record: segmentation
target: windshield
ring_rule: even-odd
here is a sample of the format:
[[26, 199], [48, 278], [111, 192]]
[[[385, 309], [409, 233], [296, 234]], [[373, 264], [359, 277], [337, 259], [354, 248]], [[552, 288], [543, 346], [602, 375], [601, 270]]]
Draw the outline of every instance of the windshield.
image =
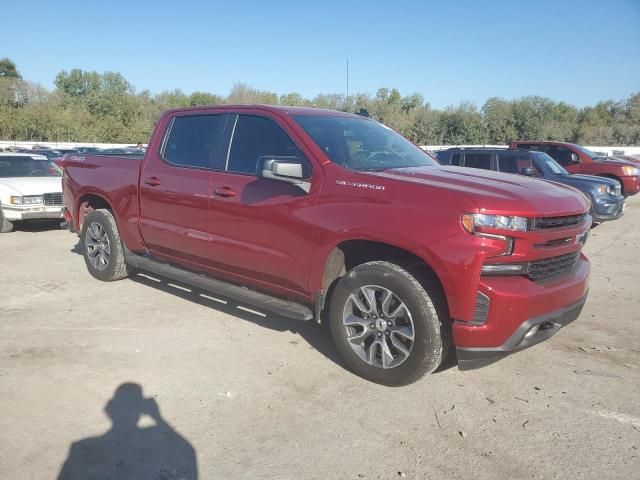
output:
[[379, 123], [369, 119], [337, 116], [299, 115], [293, 115], [294, 119], [311, 137], [317, 145], [329, 158], [333, 162], [352, 170], [367, 171], [377, 171], [396, 168], [439, 165], [428, 154], [391, 129]]
[[542, 152], [532, 152], [537, 160], [543, 162], [547, 167], [550, 170], [555, 174], [560, 175], [569, 175], [568, 171], [563, 167], [555, 160], [547, 154]]
[[62, 176], [62, 171], [54, 162], [44, 159], [38, 160], [28, 157], [4, 157], [0, 156], [0, 178], [21, 177], [58, 177]]
[[582, 146], [573, 144], [573, 146], [582, 153], [588, 156], [592, 159], [594, 160], [598, 159], [603, 158], [603, 156], [592, 151]]

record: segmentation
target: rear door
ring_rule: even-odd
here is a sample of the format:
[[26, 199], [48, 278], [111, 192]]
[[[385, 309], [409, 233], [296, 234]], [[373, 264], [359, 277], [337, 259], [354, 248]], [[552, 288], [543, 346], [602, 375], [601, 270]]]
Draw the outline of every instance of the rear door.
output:
[[209, 260], [209, 231], [208, 212], [213, 168], [217, 162], [222, 135], [228, 118], [227, 114], [182, 113], [168, 122], [161, 147], [156, 151], [149, 151], [147, 160], [141, 173], [140, 186], [140, 229], [148, 248], [154, 255], [191, 266], [201, 267], [207, 265]]
[[[299, 139], [294, 140], [295, 133], [271, 114], [263, 111], [252, 113], [232, 115], [229, 120], [225, 136], [229, 137], [217, 171], [213, 175], [211, 203], [209, 218], [211, 237], [210, 257], [212, 267], [225, 272], [264, 286], [307, 294], [308, 284], [309, 259], [312, 251], [319, 186], [319, 172], [314, 172], [308, 159], [310, 154]], [[258, 158], [265, 155], [298, 157], [302, 161], [307, 175], [311, 183], [311, 189], [308, 194], [296, 185], [258, 177], [257, 172]]]

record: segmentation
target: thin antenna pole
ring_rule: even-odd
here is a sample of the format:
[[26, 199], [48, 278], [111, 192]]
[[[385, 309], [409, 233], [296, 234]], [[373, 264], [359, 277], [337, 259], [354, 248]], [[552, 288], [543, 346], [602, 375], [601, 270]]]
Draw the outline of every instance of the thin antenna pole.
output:
[[346, 98], [348, 104], [349, 96], [349, 60], [347, 57], [346, 62]]

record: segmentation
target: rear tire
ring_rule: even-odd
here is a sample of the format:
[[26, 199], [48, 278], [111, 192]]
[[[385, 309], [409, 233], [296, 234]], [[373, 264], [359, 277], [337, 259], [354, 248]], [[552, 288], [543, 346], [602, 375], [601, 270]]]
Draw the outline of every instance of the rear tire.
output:
[[448, 351], [451, 341], [445, 312], [440, 313], [436, 306], [441, 304], [438, 291], [427, 282], [421, 283], [405, 269], [393, 263], [382, 261], [375, 261], [356, 266], [337, 282], [330, 301], [330, 327], [337, 350], [348, 366], [354, 373], [370, 381], [391, 386], [407, 385], [434, 371], [440, 366]]
[[115, 220], [111, 212], [105, 209], [99, 209], [90, 213], [84, 218], [81, 236], [82, 251], [88, 271], [94, 277], [102, 281], [113, 281], [125, 278], [129, 275], [129, 267], [125, 264], [123, 243], [120, 238]]
[[14, 227], [13, 223], [6, 219], [3, 214], [1, 207], [0, 210], [0, 233], [8, 233], [12, 231]]

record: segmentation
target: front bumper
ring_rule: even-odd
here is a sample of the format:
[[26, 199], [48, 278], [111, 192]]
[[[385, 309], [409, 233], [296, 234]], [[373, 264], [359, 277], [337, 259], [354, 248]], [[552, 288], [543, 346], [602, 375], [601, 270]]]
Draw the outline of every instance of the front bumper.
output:
[[3, 205], [2, 208], [3, 214], [6, 219], [12, 222], [18, 221], [40, 219], [57, 219], [62, 218], [62, 206], [45, 206], [41, 205], [16, 207], [16, 206]]
[[495, 348], [456, 348], [459, 370], [469, 370], [484, 367], [501, 359], [512, 353], [525, 349], [550, 338], [562, 328], [578, 318], [586, 301], [586, 294], [582, 299], [572, 305], [526, 321], [501, 345]]
[[625, 176], [620, 178], [622, 186], [622, 191], [625, 196], [629, 196], [637, 194], [640, 190], [640, 176]]
[[600, 223], [606, 221], [614, 220], [619, 218], [623, 215], [625, 204], [624, 202], [625, 198], [622, 194], [614, 197], [610, 196], [598, 198], [594, 201], [592, 215], [594, 223]]
[[[463, 321], [455, 321], [453, 325], [453, 340], [462, 360], [467, 360], [458, 364], [463, 369], [470, 364], [469, 360], [479, 356], [483, 359], [496, 357], [490, 361], [482, 360], [478, 366], [490, 363], [508, 354], [535, 344], [528, 341], [521, 345], [519, 343], [532, 325], [528, 324], [538, 320], [542, 323], [562, 316], [566, 310], [584, 302], [587, 294], [590, 268], [588, 260], [581, 254], [572, 271], [557, 278], [542, 282], [534, 282], [523, 276], [481, 277], [479, 291], [489, 299], [488, 312], [485, 323], [479, 325]], [[552, 335], [542, 335], [543, 329], [535, 338], [541, 341]], [[551, 328], [553, 333], [558, 330]]]

